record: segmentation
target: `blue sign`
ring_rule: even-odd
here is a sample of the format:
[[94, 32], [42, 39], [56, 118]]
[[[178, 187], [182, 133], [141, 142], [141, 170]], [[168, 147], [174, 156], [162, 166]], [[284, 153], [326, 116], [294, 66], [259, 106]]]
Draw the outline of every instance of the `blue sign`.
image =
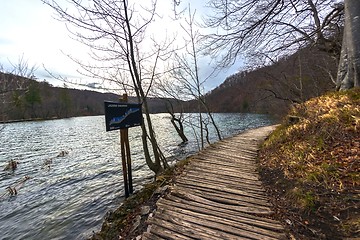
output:
[[104, 102], [105, 106], [105, 113], [106, 131], [110, 131], [115, 130], [128, 128], [142, 125], [142, 109], [141, 104], [126, 103], [112, 102]]

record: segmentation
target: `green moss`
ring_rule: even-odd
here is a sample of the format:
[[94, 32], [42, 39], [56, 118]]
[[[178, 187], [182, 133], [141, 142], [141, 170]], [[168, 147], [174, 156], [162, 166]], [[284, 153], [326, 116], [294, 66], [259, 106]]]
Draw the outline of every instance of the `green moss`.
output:
[[286, 139], [286, 133], [287, 126], [283, 125], [279, 125], [270, 135], [266, 141], [263, 144], [264, 147], [269, 147], [276, 144], [284, 142]]
[[317, 198], [315, 194], [311, 191], [307, 191], [302, 188], [298, 186], [297, 186], [287, 193], [287, 197], [293, 201], [295, 205], [299, 206], [304, 209], [314, 211], [316, 210], [317, 202]]
[[312, 172], [307, 174], [307, 178], [306, 178], [309, 182], [313, 182], [318, 183], [322, 181], [322, 177], [320, 172]]

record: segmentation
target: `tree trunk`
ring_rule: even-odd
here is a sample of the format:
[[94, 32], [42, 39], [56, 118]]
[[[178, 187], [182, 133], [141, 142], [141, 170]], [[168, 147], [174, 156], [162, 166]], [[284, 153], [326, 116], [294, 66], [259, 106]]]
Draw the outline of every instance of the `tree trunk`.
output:
[[203, 98], [201, 98], [199, 99], [206, 111], [211, 120], [211, 124], [212, 123], [214, 128], [215, 128], [218, 138], [218, 140], [222, 140], [221, 134], [219, 128], [218, 128], [216, 123], [208, 106]]
[[345, 0], [345, 23], [343, 39], [341, 53], [338, 70], [337, 83], [337, 89], [344, 90], [360, 86], [360, 0]]
[[[128, 13], [127, 1], [123, 0], [124, 12], [125, 17], [126, 21], [125, 22], [128, 34], [127, 38], [128, 44], [128, 51], [129, 55], [127, 60], [129, 68], [131, 73], [135, 91], [137, 95], [138, 100], [141, 100], [143, 107], [144, 112], [147, 122], [148, 129], [146, 129], [145, 122], [142, 126], [142, 139], [145, 156], [146, 162], [150, 169], [157, 175], [164, 169], [161, 166], [161, 160], [163, 163], [165, 169], [167, 166], [166, 161], [160, 151], [157, 143], [151, 121], [150, 114], [147, 103], [147, 98], [142, 87], [141, 79], [139, 70], [136, 62], [134, 42], [132, 33], [131, 28], [130, 19]], [[151, 160], [148, 147], [147, 141], [147, 137], [149, 137], [152, 149], [153, 149], [154, 161]]]
[[[184, 133], [182, 122], [174, 116], [172, 114], [172, 117], [171, 122], [179, 136], [182, 140], [182, 143], [188, 142], [188, 140]], [[179, 125], [179, 126], [175, 123], [176, 121]]]

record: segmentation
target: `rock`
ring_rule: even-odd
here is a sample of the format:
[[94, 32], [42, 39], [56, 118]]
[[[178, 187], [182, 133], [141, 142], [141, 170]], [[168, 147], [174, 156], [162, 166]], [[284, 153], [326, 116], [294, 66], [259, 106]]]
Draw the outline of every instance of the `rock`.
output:
[[150, 212], [150, 207], [148, 206], [144, 206], [142, 207], [141, 208], [141, 215], [143, 216], [144, 215], [148, 215]]
[[292, 221], [288, 219], [285, 220], [285, 221], [288, 225], [292, 225]]

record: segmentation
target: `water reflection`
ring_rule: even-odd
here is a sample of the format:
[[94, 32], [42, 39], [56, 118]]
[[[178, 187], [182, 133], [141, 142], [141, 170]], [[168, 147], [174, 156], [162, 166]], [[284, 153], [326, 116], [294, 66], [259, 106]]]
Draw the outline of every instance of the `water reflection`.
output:
[[[5, 193], [7, 187], [28, 176], [31, 178], [18, 190], [17, 196], [10, 197], [7, 195], [0, 200], [0, 229], [3, 239], [80, 239], [99, 229], [104, 215], [109, 209], [113, 209], [122, 202], [124, 194], [122, 182], [120, 158], [119, 131], [105, 132], [104, 116], [97, 116], [35, 122], [29, 122], [8, 124], [0, 133], [0, 167], [4, 168], [10, 160], [18, 161], [18, 165], [15, 171], [0, 171], [0, 196]], [[176, 134], [166, 114], [157, 114], [152, 116], [156, 130], [158, 140], [165, 155], [170, 159], [174, 160], [196, 151], [197, 147], [196, 141], [192, 136], [192, 128], [186, 128], [186, 133], [189, 139], [189, 144], [178, 145], [182, 141]], [[230, 136], [248, 128], [266, 125], [272, 122], [267, 116], [246, 114], [214, 114], [220, 125], [223, 136]], [[129, 133], [133, 164], [134, 189], [140, 189], [144, 182], [152, 180], [152, 174], [143, 161], [140, 128], [130, 128]], [[196, 121], [196, 116], [187, 115], [189, 121]]]

